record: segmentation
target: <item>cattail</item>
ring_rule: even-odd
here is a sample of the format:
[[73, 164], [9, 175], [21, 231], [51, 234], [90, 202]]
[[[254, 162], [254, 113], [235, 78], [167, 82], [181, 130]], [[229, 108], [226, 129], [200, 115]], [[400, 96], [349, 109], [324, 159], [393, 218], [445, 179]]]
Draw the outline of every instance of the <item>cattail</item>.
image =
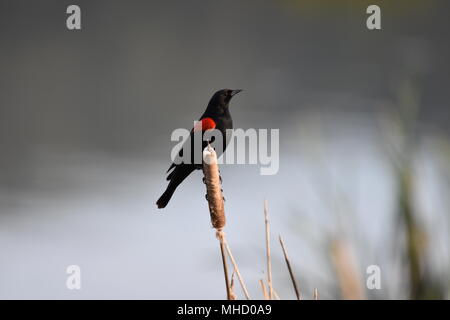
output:
[[226, 222], [225, 218], [223, 194], [222, 193], [221, 184], [216, 152], [209, 144], [203, 151], [203, 165], [204, 181], [206, 185], [207, 193], [206, 195], [208, 203], [212, 226], [217, 230], [216, 235], [217, 239], [219, 240], [223, 265], [225, 282], [227, 293], [227, 299], [230, 300], [236, 298], [232, 290], [229, 280], [227, 263], [225, 253], [225, 235], [223, 231]]
[[207, 197], [212, 225], [217, 231], [221, 231], [224, 227], [226, 223], [224, 208], [224, 203], [221, 185], [219, 170], [217, 162], [217, 156], [215, 150], [209, 145], [203, 150], [203, 161], [204, 159], [203, 170], [204, 176], [207, 192]]

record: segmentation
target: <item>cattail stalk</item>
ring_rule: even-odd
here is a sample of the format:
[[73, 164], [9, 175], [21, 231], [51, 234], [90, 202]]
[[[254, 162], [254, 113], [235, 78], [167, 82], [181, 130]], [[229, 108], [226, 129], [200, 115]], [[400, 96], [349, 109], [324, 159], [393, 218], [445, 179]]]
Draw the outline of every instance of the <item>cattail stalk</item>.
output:
[[230, 300], [235, 296], [230, 285], [226, 257], [225, 236], [223, 229], [226, 223], [224, 208], [224, 203], [221, 186], [218, 164], [217, 163], [217, 157], [216, 153], [212, 147], [209, 145], [203, 150], [203, 167], [204, 179], [207, 191], [207, 198], [210, 214], [212, 226], [216, 229], [216, 236], [219, 241], [223, 265], [227, 295], [227, 299]]

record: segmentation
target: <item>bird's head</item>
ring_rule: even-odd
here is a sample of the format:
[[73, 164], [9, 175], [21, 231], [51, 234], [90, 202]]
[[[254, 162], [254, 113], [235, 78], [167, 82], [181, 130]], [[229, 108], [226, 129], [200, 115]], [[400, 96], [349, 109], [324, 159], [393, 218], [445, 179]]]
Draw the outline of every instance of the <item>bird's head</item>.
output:
[[234, 90], [228, 89], [223, 89], [216, 92], [211, 99], [210, 104], [211, 105], [221, 106], [226, 107], [229, 103], [233, 96], [237, 94], [243, 90], [238, 89]]

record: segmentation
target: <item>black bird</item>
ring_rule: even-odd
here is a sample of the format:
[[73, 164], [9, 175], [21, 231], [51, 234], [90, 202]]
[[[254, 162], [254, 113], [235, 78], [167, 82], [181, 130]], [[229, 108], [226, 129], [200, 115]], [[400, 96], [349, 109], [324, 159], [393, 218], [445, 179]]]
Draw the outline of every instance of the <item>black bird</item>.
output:
[[[220, 131], [222, 135], [224, 145], [222, 150], [224, 152], [229, 141], [229, 137], [227, 137], [226, 130], [234, 128], [229, 108], [229, 103], [233, 96], [242, 91], [243, 90], [236, 90], [224, 89], [216, 92], [211, 98], [205, 111], [199, 120], [198, 125], [195, 125], [191, 132], [191, 141], [193, 141], [192, 137], [194, 133], [198, 129], [202, 130], [203, 132], [209, 129], [216, 129]], [[184, 180], [188, 176], [196, 169], [201, 169], [201, 165], [195, 164], [192, 160], [191, 163], [182, 163], [178, 164], [172, 163], [172, 164], [167, 171], [168, 174], [167, 179], [169, 183], [165, 191], [156, 203], [159, 208], [165, 208], [176, 189]], [[186, 142], [183, 146], [179, 153], [180, 157], [183, 155], [183, 151], [190, 143]], [[202, 150], [206, 145], [207, 141], [202, 145]], [[199, 159], [202, 159], [200, 154]]]

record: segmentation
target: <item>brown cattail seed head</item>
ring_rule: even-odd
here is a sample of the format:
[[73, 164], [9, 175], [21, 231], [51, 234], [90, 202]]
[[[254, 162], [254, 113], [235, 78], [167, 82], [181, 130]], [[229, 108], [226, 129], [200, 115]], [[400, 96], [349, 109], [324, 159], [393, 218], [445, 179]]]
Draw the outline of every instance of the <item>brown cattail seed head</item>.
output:
[[217, 162], [217, 156], [215, 150], [209, 145], [203, 150], [203, 170], [207, 192], [207, 197], [210, 213], [212, 226], [217, 229], [220, 230], [225, 226], [226, 222], [224, 210], [224, 204], [223, 195], [221, 189], [221, 185], [218, 165]]

